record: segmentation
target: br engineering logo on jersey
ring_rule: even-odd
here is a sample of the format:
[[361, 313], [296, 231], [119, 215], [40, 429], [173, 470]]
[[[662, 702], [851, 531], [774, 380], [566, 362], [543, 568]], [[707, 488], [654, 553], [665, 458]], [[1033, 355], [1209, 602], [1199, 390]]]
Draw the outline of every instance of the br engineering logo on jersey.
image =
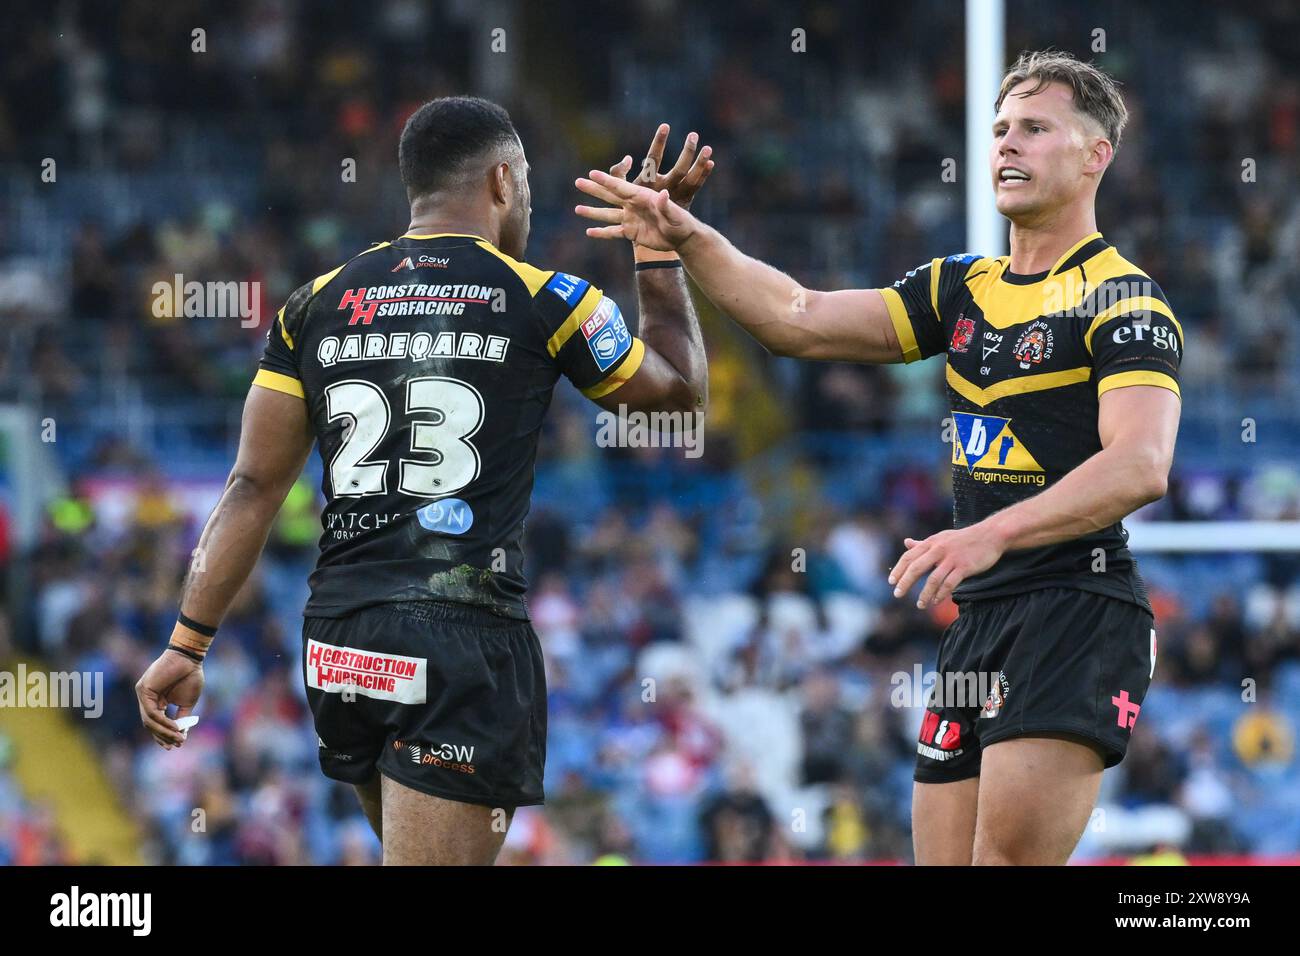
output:
[[974, 479], [986, 483], [1023, 483], [1044, 486], [1047, 480], [1044, 470], [1011, 430], [1009, 418], [953, 411], [953, 464], [963, 466]]
[[582, 325], [583, 335], [600, 371], [605, 372], [630, 349], [632, 340], [625, 321], [614, 300], [604, 297], [593, 313]]

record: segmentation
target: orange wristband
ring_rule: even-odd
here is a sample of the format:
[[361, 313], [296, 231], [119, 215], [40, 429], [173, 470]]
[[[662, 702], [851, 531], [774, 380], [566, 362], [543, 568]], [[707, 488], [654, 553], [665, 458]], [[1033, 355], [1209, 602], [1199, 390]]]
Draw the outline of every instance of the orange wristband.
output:
[[680, 261], [680, 257], [676, 251], [662, 251], [651, 249], [634, 244], [634, 260], [637, 264], [644, 262], [671, 262]]
[[211, 634], [204, 634], [193, 627], [178, 620], [174, 627], [169, 643], [179, 648], [200, 656], [205, 656], [215, 637], [215, 631]]

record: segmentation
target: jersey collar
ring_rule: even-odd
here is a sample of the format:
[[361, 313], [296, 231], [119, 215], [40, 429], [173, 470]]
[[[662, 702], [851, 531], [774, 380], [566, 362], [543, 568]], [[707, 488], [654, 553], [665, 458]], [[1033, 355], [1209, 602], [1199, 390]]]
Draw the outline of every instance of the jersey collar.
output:
[[398, 237], [404, 239], [425, 240], [439, 238], [472, 238], [481, 241], [488, 242], [483, 237], [473, 234], [448, 233], [428, 234], [422, 234], [408, 233]]
[[1048, 271], [1030, 275], [1012, 274], [1009, 269], [1009, 257], [1001, 276], [1002, 281], [1015, 285], [1030, 285], [1044, 280], [1050, 277], [1077, 267], [1109, 246], [1099, 231], [1084, 237], [1064, 253]]

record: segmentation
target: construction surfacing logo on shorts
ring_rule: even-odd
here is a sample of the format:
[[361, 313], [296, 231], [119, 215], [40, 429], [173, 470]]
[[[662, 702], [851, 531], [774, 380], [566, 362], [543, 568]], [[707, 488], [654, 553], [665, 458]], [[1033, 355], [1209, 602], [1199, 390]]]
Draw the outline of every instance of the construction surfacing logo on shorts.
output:
[[311, 639], [307, 642], [306, 661], [308, 687], [328, 693], [341, 693], [347, 690], [361, 696], [407, 704], [422, 704], [426, 702], [427, 684], [427, 659], [372, 652], [336, 646]]

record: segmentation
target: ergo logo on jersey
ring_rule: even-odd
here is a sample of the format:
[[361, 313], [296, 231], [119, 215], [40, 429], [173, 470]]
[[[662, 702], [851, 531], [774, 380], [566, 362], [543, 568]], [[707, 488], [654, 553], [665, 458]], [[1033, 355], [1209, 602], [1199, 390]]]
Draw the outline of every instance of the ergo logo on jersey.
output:
[[[1171, 351], [1179, 355], [1178, 338], [1171, 326], [1166, 324], [1141, 324], [1134, 322], [1119, 325], [1112, 334], [1112, 341], [1116, 344], [1126, 344], [1131, 341], [1140, 342], [1150, 341], [1154, 348]], [[1149, 332], [1149, 337], [1145, 334]]]

